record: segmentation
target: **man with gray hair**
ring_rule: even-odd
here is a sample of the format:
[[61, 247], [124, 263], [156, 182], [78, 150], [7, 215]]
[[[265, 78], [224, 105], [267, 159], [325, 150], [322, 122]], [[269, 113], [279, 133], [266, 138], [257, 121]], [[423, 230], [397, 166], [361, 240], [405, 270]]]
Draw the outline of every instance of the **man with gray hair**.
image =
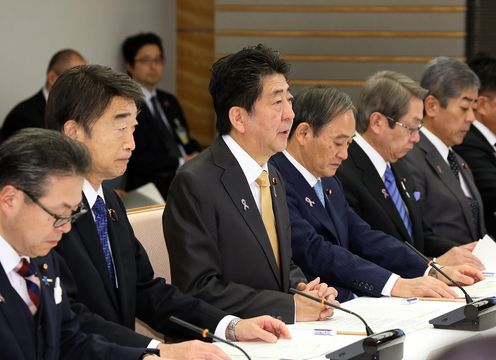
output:
[[[421, 296], [454, 298], [455, 294], [444, 282], [427, 275], [429, 269], [423, 260], [394, 238], [380, 231], [375, 231], [352, 210], [346, 201], [341, 183], [334, 175], [341, 164], [347, 157], [347, 150], [355, 132], [355, 122], [351, 97], [335, 88], [315, 87], [301, 91], [295, 98], [293, 105], [295, 116], [289, 139], [287, 150], [272, 157], [271, 161], [279, 170], [285, 183], [290, 217], [293, 258], [309, 278], [317, 275], [338, 288], [338, 300], [347, 300], [355, 295], [378, 296]], [[458, 281], [468, 285], [483, 278], [481, 272], [467, 265], [444, 267]]]
[[443, 240], [429, 244], [432, 255], [438, 256], [455, 246], [469, 243], [479, 239], [486, 234], [483, 213], [482, 202], [471, 172], [464, 160], [452, 150], [452, 146], [461, 144], [475, 118], [473, 110], [473, 106], [477, 98], [480, 82], [476, 74], [464, 63], [456, 59], [445, 57], [439, 57], [429, 62], [421, 78], [421, 86], [429, 91], [424, 100], [424, 126], [421, 130], [419, 143], [405, 158], [409, 165], [420, 197], [423, 201], [424, 217], [427, 223]]
[[45, 85], [34, 95], [18, 104], [10, 111], [6, 117], [2, 127], [2, 135], [5, 140], [7, 138], [17, 131], [23, 128], [34, 127], [45, 128], [44, 120], [46, 101], [49, 92], [59, 75], [66, 70], [78, 65], [86, 64], [86, 61], [80, 53], [72, 49], [64, 49], [55, 53], [50, 60], [47, 68]]
[[[407, 76], [393, 71], [380, 71], [367, 80], [361, 92], [356, 125], [358, 133], [349, 148], [349, 157], [338, 170], [337, 174], [343, 185], [348, 202], [354, 209], [373, 229], [380, 230], [398, 239], [412, 243], [420, 251], [430, 256], [434, 255], [430, 246], [443, 240], [440, 236], [434, 233], [425, 222], [422, 215], [420, 199], [411, 175], [406, 165], [399, 160], [419, 141], [419, 131], [423, 125], [423, 100], [428, 92]], [[470, 264], [482, 270], [482, 265], [478, 259], [472, 255], [471, 250], [475, 243], [458, 247], [453, 247], [445, 253], [437, 257], [436, 261], [442, 265]]]

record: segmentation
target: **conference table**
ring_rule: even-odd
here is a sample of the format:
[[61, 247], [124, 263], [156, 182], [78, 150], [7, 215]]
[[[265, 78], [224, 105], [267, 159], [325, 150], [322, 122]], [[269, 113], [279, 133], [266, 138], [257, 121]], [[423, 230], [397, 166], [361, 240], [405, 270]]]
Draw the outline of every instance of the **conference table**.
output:
[[[496, 334], [496, 328], [478, 332], [454, 330], [435, 329], [428, 321], [437, 316], [464, 305], [464, 301], [437, 301], [418, 299], [409, 301], [405, 299], [386, 297], [376, 298], [360, 297], [341, 304], [345, 308], [355, 312], [363, 317], [374, 332], [378, 332], [398, 328], [403, 330], [406, 335], [404, 343], [404, 360], [418, 360], [427, 359], [438, 351], [452, 344], [474, 336], [484, 336]], [[324, 359], [326, 354], [365, 337], [363, 324], [355, 316], [335, 310], [331, 319], [325, 321], [298, 323], [290, 326], [292, 340], [279, 340], [276, 344], [254, 343], [238, 343], [250, 356], [253, 360], [258, 359], [262, 360], [273, 359], [285, 360], [294, 359]], [[227, 345], [216, 343], [233, 359], [242, 359], [246, 358], [240, 351]]]

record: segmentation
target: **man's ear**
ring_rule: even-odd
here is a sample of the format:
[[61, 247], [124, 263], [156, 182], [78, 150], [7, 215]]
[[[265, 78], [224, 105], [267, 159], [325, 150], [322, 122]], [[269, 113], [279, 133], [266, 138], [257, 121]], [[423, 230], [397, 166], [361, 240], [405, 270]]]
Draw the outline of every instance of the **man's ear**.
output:
[[296, 139], [300, 145], [302, 145], [313, 138], [313, 131], [309, 123], [305, 122], [300, 122], [297, 126], [293, 133], [292, 137]]
[[374, 112], [370, 115], [369, 119], [369, 123], [368, 128], [373, 133], [377, 135], [381, 134], [385, 123], [389, 127], [387, 118], [382, 114], [378, 112]]
[[238, 106], [234, 106], [229, 109], [229, 111], [228, 115], [233, 129], [240, 133], [244, 133], [246, 130], [246, 122], [248, 114], [246, 110], [243, 108]]
[[46, 77], [47, 87], [48, 89], [52, 89], [51, 88], [57, 79], [58, 77], [57, 73], [52, 69], [47, 72], [47, 79]]
[[424, 110], [428, 117], [434, 117], [441, 106], [438, 99], [434, 96], [432, 95], [428, 95], [424, 100]]
[[80, 140], [80, 136], [81, 136], [80, 132], [83, 131], [78, 123], [74, 120], [69, 120], [64, 123], [63, 128], [63, 133], [67, 136], [74, 140]]
[[17, 190], [14, 186], [10, 185], [5, 185], [0, 191], [0, 209], [2, 214], [8, 214], [12, 209], [15, 205], [16, 201], [16, 195], [18, 194], [19, 190]]
[[131, 76], [132, 77], [134, 76], [132, 75], [134, 71], [133, 66], [130, 64], [126, 62], [125, 65], [125, 67], [127, 74]]

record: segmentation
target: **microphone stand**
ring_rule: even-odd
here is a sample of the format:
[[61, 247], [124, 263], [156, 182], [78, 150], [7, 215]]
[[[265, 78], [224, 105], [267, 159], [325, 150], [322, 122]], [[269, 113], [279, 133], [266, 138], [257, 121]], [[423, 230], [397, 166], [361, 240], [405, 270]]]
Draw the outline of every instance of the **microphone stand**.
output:
[[405, 337], [403, 330], [397, 329], [389, 330], [378, 333], [374, 333], [363, 318], [357, 314], [347, 309], [341, 307], [325, 300], [324, 298], [321, 299], [290, 287], [290, 292], [307, 298], [320, 303], [350, 314], [359, 318], [364, 325], [368, 336], [358, 341], [325, 355], [327, 359], [336, 360], [394, 360], [403, 358], [403, 344]]
[[183, 320], [178, 318], [174, 316], [170, 316], [169, 319], [170, 321], [201, 335], [204, 338], [210, 338], [215, 340], [229, 345], [239, 350], [245, 355], [248, 360], [251, 360], [250, 356], [239, 346], [232, 343], [231, 341], [225, 340], [211, 333], [207, 328], [203, 329]]
[[437, 266], [437, 264], [416, 249], [413, 245], [408, 242], [403, 243], [429, 265], [442, 275], [463, 292], [466, 301], [466, 305], [434, 318], [428, 321], [436, 328], [457, 330], [480, 331], [488, 329], [496, 326], [496, 297], [494, 296], [475, 301], [470, 296], [462, 286], [455, 281]]

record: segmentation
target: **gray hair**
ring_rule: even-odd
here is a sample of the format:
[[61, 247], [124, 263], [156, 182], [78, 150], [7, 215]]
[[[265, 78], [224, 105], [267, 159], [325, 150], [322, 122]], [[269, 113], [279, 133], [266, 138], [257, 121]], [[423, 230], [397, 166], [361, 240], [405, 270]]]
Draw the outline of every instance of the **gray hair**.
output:
[[323, 86], [317, 86], [309, 87], [302, 90], [295, 96], [293, 104], [293, 110], [295, 114], [294, 120], [289, 137], [291, 138], [295, 130], [299, 124], [305, 122], [309, 124], [315, 136], [322, 130], [322, 128], [336, 117], [350, 110], [355, 110], [350, 96], [336, 88]]
[[[403, 74], [393, 71], [386, 70], [378, 72], [371, 76], [365, 83], [361, 91], [358, 109], [356, 126], [358, 133], [363, 133], [368, 129], [371, 113], [378, 112], [393, 119], [398, 120], [408, 112], [409, 104], [410, 100], [414, 97], [423, 100], [427, 94], [427, 90], [418, 85], [415, 81]], [[389, 127], [394, 128], [394, 122], [388, 119]]]
[[467, 64], [453, 58], [447, 57], [437, 57], [429, 62], [425, 69], [420, 82], [421, 86], [428, 90], [430, 95], [435, 96], [439, 101], [442, 107], [446, 107], [449, 100], [458, 97], [463, 90], [474, 88], [478, 90], [480, 87], [480, 81], [476, 74], [471, 70]]
[[46, 192], [47, 183], [50, 176], [66, 176], [79, 175], [84, 177], [89, 171], [91, 162], [89, 153], [83, 145], [56, 131], [39, 128], [27, 128], [21, 130], [0, 145], [0, 188], [9, 185], [22, 189], [37, 199], [43, 196]]

